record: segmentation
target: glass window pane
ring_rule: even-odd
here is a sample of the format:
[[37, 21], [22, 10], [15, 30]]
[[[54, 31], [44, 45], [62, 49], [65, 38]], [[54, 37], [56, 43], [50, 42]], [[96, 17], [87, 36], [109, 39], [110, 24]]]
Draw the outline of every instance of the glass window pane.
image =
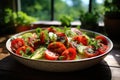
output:
[[74, 20], [78, 20], [79, 18], [79, 16], [83, 11], [86, 12], [88, 11], [88, 8], [89, 0], [55, 0], [55, 5], [54, 6], [55, 10], [55, 14], [54, 17], [55, 15], [55, 20], [59, 20], [62, 15], [67, 15], [72, 16]]
[[104, 2], [104, 0], [93, 0], [93, 11], [91, 12], [97, 12], [99, 15], [99, 21], [103, 21], [104, 16], [103, 16], [105, 11]]
[[50, 20], [51, 16], [50, 14], [51, 6], [51, 2], [50, 4], [51, 0], [21, 0], [21, 10], [31, 16], [35, 17], [39, 20]]

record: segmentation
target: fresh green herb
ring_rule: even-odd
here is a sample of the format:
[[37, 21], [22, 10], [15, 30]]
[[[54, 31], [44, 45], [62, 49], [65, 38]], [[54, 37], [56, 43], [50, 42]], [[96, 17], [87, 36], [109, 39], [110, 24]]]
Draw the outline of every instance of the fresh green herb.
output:
[[100, 40], [98, 40], [91, 38], [89, 42], [90, 45], [94, 46], [94, 48], [96, 51], [99, 47], [99, 43], [98, 45], [99, 41]]
[[80, 56], [76, 55], [76, 56], [75, 60], [79, 60], [80, 58]]
[[21, 36], [25, 41], [26, 43], [28, 40], [28, 38], [32, 36], [32, 33], [26, 33]]
[[20, 54], [23, 56], [25, 54], [21, 49]]
[[64, 26], [64, 30], [66, 33], [67, 30], [71, 30], [71, 28], [66, 26]]
[[70, 27], [68, 27], [64, 26], [64, 32], [68, 37], [72, 37], [78, 34], [74, 33], [76, 32], [72, 32]]
[[25, 52], [21, 50], [20, 53], [21, 55], [27, 58], [28, 58], [32, 55], [32, 51], [31, 53], [30, 48], [27, 48], [25, 51]]
[[48, 30], [44, 30], [45, 40], [48, 41], [49, 39], [49, 37]]
[[32, 54], [32, 51], [31, 53], [30, 48], [27, 48], [25, 52], [27, 54], [25, 55], [29, 55], [28, 56]]
[[54, 28], [57, 30], [55, 31], [62, 32], [64, 33], [64, 29], [58, 27]]
[[76, 33], [71, 31], [72, 30], [66, 30], [65, 34], [69, 37], [72, 37], [78, 35]]
[[36, 32], [39, 37], [40, 33], [42, 30], [41, 28], [40, 28], [36, 28]]
[[62, 60], [64, 59], [64, 56], [58, 56], [60, 57], [57, 59]]

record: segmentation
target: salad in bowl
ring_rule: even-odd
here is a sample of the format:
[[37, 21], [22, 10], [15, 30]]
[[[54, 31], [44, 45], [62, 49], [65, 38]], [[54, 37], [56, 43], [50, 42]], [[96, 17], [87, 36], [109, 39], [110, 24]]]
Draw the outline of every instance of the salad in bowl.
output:
[[106, 55], [112, 50], [113, 46], [113, 44], [111, 40], [107, 37], [99, 33], [91, 31], [78, 28], [62, 27], [61, 28], [57, 27], [50, 27], [46, 28], [38, 28], [31, 30], [26, 31], [13, 35], [11, 38], [10, 37], [6, 43], [6, 47], [13, 57], [17, 60], [25, 65], [35, 69], [47, 71], [58, 72], [64, 72], [78, 70], [84, 69], [94, 65], [98, 63], [102, 60], [103, 60]]
[[38, 28], [34, 31], [36, 32], [28, 32], [16, 37], [11, 40], [11, 47], [12, 51], [16, 53], [17, 55], [28, 58], [33, 59], [38, 59], [55, 60], [73, 60], [87, 58], [94, 57], [103, 54], [107, 51], [108, 47], [108, 43], [106, 38], [105, 37], [100, 35], [96, 35], [93, 37], [88, 36], [88, 35], [81, 31], [75, 28], [69, 28], [65, 27], [64, 29], [62, 28], [48, 27], [50, 28], [43, 28], [45, 29], [39, 28]]

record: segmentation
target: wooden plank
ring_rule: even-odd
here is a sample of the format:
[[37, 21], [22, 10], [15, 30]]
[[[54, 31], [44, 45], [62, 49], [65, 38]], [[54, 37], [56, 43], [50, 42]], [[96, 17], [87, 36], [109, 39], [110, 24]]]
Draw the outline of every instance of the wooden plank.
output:
[[112, 76], [112, 79], [110, 80], [120, 80], [120, 68], [110, 67]]
[[108, 64], [109, 66], [113, 66], [120, 67], [120, 66], [116, 60], [112, 55], [107, 55], [105, 59], [104, 59]]

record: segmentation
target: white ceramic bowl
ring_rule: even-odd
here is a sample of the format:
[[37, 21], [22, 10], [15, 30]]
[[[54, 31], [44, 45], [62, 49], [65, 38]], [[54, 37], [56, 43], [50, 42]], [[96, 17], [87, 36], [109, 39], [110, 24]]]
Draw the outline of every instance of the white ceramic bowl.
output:
[[[113, 44], [111, 40], [107, 37], [99, 33], [87, 30], [81, 29], [83, 31], [90, 33], [101, 35], [105, 37], [108, 41], [108, 47], [107, 51], [103, 54], [90, 58], [88, 58], [77, 60], [56, 60], [58, 61], [50, 60], [34, 60], [26, 58], [20, 56], [15, 54], [11, 49], [10, 47], [11, 45], [11, 39], [13, 38], [9, 38], [7, 42], [6, 43], [6, 47], [7, 49], [14, 58], [23, 64], [32, 68], [45, 71], [60, 72], [66, 72], [70, 71], [79, 70], [85, 69], [94, 65], [98, 63], [106, 57], [108, 53], [112, 50], [113, 46]], [[33, 31], [35, 30], [31, 30], [23, 32], [17, 34], [11, 37], [15, 37], [20, 35], [24, 33]]]

